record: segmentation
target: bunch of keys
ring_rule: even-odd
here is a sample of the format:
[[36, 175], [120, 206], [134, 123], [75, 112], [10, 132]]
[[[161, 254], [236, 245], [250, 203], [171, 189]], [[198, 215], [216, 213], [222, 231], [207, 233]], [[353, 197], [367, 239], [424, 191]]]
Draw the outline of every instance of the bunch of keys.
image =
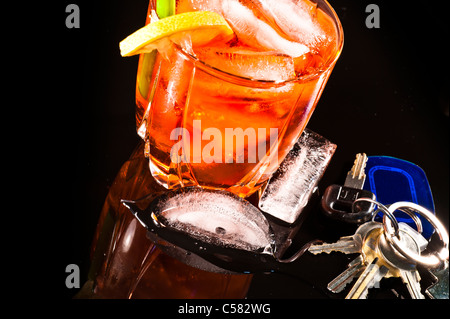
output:
[[[328, 284], [328, 289], [336, 294], [343, 291], [347, 284], [358, 278], [345, 299], [355, 299], [366, 298], [370, 288], [377, 288], [381, 279], [386, 277], [400, 277], [405, 284], [410, 294], [413, 299], [425, 299], [421, 291], [420, 276], [416, 266], [421, 265], [427, 268], [438, 282], [424, 292], [431, 298], [448, 299], [448, 281], [449, 237], [445, 228], [432, 212], [420, 205], [410, 202], [402, 201], [386, 206], [375, 200], [375, 196], [369, 192], [371, 196], [363, 197], [368, 192], [361, 192], [365, 177], [364, 169], [367, 158], [364, 154], [358, 154], [353, 167], [349, 174], [344, 187], [333, 185], [325, 192], [322, 202], [322, 207], [327, 214], [337, 219], [343, 216], [342, 220], [349, 222], [358, 220], [364, 222], [356, 231], [354, 235], [342, 237], [336, 242], [309, 246], [309, 252], [316, 254], [335, 251], [347, 254], [359, 253], [359, 256], [349, 263], [348, 268]], [[422, 236], [423, 229], [421, 220], [425, 220], [431, 224], [439, 237], [441, 244], [441, 249], [435, 253], [422, 254], [428, 245], [428, 240]], [[351, 202], [350, 208], [356, 218], [345, 216], [344, 207], [337, 212], [332, 206], [339, 200], [345, 203]], [[399, 211], [406, 213], [413, 221], [417, 230], [403, 222], [399, 223], [394, 214]], [[379, 212], [383, 213], [382, 222], [374, 221]], [[339, 196], [343, 192], [352, 196]], [[366, 221], [369, 215], [373, 220]]]

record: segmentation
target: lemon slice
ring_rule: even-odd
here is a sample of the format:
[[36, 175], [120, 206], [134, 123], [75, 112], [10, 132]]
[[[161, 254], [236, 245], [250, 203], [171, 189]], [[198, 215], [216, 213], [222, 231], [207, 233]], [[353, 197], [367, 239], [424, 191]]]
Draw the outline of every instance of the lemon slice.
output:
[[219, 37], [223, 37], [225, 41], [232, 38], [234, 33], [224, 18], [217, 13], [208, 11], [197, 11], [178, 14], [166, 17], [151, 23], [138, 30], [120, 42], [120, 50], [122, 56], [130, 56], [142, 53], [152, 52], [155, 49], [163, 49], [167, 40], [171, 41], [178, 44], [189, 36], [193, 45], [203, 45]]

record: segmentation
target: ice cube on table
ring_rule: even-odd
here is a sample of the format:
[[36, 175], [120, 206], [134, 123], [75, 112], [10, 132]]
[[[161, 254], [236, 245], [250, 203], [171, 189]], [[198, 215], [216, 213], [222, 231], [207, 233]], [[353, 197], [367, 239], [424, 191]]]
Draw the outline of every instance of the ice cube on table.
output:
[[227, 192], [209, 190], [197, 188], [184, 188], [174, 191], [170, 191], [159, 197], [153, 205], [152, 211], [159, 223], [185, 233], [194, 238], [210, 244], [240, 249], [249, 251], [270, 252], [273, 242], [273, 235], [268, 222], [262, 213], [254, 206], [245, 200]]
[[275, 52], [259, 52], [241, 47], [224, 48], [208, 47], [195, 49], [195, 54], [200, 60], [213, 67], [232, 74], [257, 80], [276, 81], [284, 81], [296, 78], [294, 60], [291, 56], [285, 55]]
[[259, 200], [259, 208], [263, 211], [271, 215], [288, 223], [294, 223], [299, 217], [306, 205], [329, 163], [334, 153], [337, 146], [318, 134], [306, 128], [300, 137], [286, 157], [275, 174], [270, 179]]

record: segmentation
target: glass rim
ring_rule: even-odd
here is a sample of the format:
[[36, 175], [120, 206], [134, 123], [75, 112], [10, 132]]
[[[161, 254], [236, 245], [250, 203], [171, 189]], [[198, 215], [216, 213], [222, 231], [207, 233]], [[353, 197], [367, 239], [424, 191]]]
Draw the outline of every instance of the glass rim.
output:
[[[342, 51], [344, 40], [342, 25], [335, 11], [327, 0], [311, 0], [312, 2], [317, 3], [320, 8], [331, 18], [336, 30], [337, 39], [336, 48], [334, 51], [334, 56], [326, 61], [328, 62], [311, 74], [302, 75], [286, 80], [273, 80], [257, 79], [228, 72], [213, 66], [182, 49], [182, 47], [176, 44], [174, 46], [177, 52], [181, 54], [201, 69], [214, 76], [224, 78], [233, 79], [238, 82], [249, 84], [252, 86], [266, 85], [273, 86], [279, 86], [291, 83], [309, 81], [315, 79], [332, 68], [338, 59]], [[155, 0], [150, 1], [150, 5], [155, 4]]]

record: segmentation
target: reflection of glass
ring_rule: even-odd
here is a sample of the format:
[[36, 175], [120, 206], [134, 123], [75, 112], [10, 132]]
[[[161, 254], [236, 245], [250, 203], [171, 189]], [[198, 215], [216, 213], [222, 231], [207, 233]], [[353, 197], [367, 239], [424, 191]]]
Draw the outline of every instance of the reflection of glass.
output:
[[93, 244], [92, 259], [92, 264], [89, 276], [94, 286], [92, 290], [84, 293], [78, 297], [111, 298], [242, 298], [246, 295], [252, 276], [239, 274], [235, 275], [206, 272], [186, 265], [160, 251], [146, 236], [146, 231], [128, 209], [119, 202], [124, 198], [140, 198], [165, 189], [156, 183], [148, 168], [148, 160], [144, 158], [144, 146], [142, 142], [136, 149], [130, 158], [121, 168], [106, 199], [100, 218]]
[[[120, 202], [121, 199], [137, 199], [168, 188], [198, 184], [207, 188], [227, 189], [241, 196], [247, 196], [253, 193], [269, 178], [305, 128], [340, 52], [343, 42], [341, 26], [332, 8], [323, 0], [312, 1], [303, 0], [299, 3], [313, 13], [313, 20], [322, 30], [321, 36], [311, 38], [315, 45], [309, 52], [293, 59], [285, 54], [262, 53], [246, 48], [238, 41], [220, 48], [228, 52], [225, 56], [237, 57], [242, 66], [256, 67], [254, 77], [217, 69], [234, 64], [210, 47], [196, 54], [205, 56], [200, 61], [177, 47], [167, 51], [164, 57], [158, 53], [145, 54], [140, 57], [137, 79], [137, 103], [136, 116], [138, 133], [144, 140], [121, 169], [108, 195], [100, 218], [94, 243], [90, 281], [94, 297], [107, 298], [242, 298], [246, 295], [252, 276], [211, 273], [190, 267], [164, 254], [146, 236], [146, 231]], [[220, 154], [223, 163], [207, 163], [203, 156], [198, 163], [193, 153], [185, 154], [184, 160], [176, 164], [171, 157], [171, 149], [180, 140], [170, 139], [172, 131], [180, 127], [184, 135], [177, 136], [194, 152], [198, 145], [203, 150], [210, 141], [202, 139], [197, 146], [192, 137], [188, 142], [185, 135], [204, 134], [206, 129], [215, 128], [223, 139], [218, 142], [226, 150], [226, 128], [248, 130], [256, 133], [255, 139], [245, 136], [242, 155], [234, 145], [229, 154]], [[280, 78], [272, 80], [271, 75], [258, 69], [265, 60], [270, 74], [274, 69]], [[177, 2], [177, 13], [188, 10], [189, 0], [181, 0]], [[248, 161], [251, 149], [262, 149], [255, 162]], [[220, 4], [231, 2], [240, 5], [246, 1], [229, 0], [203, 1]], [[294, 67], [294, 74], [286, 73], [280, 67]], [[149, 13], [157, 1], [150, 0]], [[283, 4], [294, 5], [287, 0], [283, 0]], [[243, 163], [236, 162], [243, 156]], [[147, 160], [144, 155], [150, 160], [150, 171]], [[231, 162], [227, 164], [227, 155]]]
[[[295, 41], [304, 42], [309, 46], [309, 52], [293, 58], [283, 53], [261, 52], [261, 39], [256, 45], [254, 39], [244, 39], [244, 31], [234, 29], [240, 22], [230, 23], [238, 36], [238, 40], [212, 45], [207, 48], [193, 48], [194, 57], [178, 47], [162, 55], [141, 55], [137, 79], [137, 118], [138, 132], [146, 141], [152, 174], [159, 183], [169, 188], [177, 186], [198, 185], [210, 188], [227, 189], [241, 196], [248, 196], [257, 190], [271, 175], [286, 155], [305, 127], [313, 111], [340, 52], [343, 42], [341, 26], [332, 8], [324, 1], [301, 1], [297, 4], [284, 0], [268, 10], [264, 8], [266, 1], [261, 1], [260, 7], [247, 3], [247, 8], [238, 1], [231, 1], [233, 7], [249, 11], [253, 19], [259, 16], [276, 30], [283, 29], [293, 19], [305, 19], [303, 34], [308, 39], [299, 39], [291, 34], [283, 34], [292, 41], [284, 51], [290, 52], [297, 48]], [[225, 1], [184, 1], [177, 1], [176, 13], [200, 8], [220, 12], [227, 20], [246, 19], [224, 5]], [[272, 21], [266, 16], [275, 8], [295, 8], [291, 16], [284, 21]], [[185, 161], [178, 163], [171, 158], [171, 150], [179, 141], [177, 137], [183, 139]], [[239, 137], [246, 138], [242, 149], [238, 147], [238, 137], [233, 144], [233, 137], [227, 140], [227, 128], [245, 132]], [[213, 139], [219, 140], [214, 162], [204, 156], [210, 154], [208, 147]], [[182, 129], [182, 135], [172, 135], [176, 128]], [[309, 17], [296, 16], [297, 12]], [[155, 5], [151, 0], [149, 10]], [[305, 34], [306, 29], [312, 34]]]

